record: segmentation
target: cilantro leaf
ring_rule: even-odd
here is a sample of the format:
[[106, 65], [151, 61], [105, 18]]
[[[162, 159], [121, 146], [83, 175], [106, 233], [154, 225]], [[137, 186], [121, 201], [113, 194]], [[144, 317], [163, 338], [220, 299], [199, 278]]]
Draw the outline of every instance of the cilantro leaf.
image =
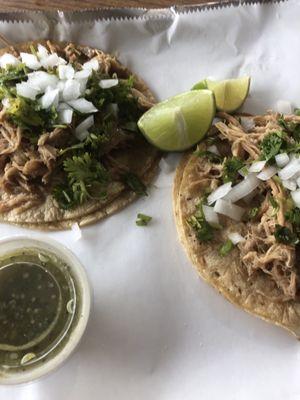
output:
[[71, 188], [68, 188], [66, 184], [62, 184], [55, 186], [52, 191], [52, 194], [55, 199], [61, 208], [66, 210], [72, 208], [77, 205], [76, 204], [76, 203], [73, 192]]
[[188, 223], [195, 232], [196, 236], [199, 241], [204, 242], [209, 241], [213, 239], [213, 229], [211, 225], [202, 217], [193, 216], [188, 219]]
[[147, 189], [145, 185], [140, 179], [137, 175], [131, 172], [130, 172], [123, 174], [123, 180], [126, 185], [137, 194], [143, 196], [147, 196]]
[[64, 186], [63, 184], [56, 186], [53, 190], [54, 197], [63, 208], [71, 208], [76, 205], [84, 203], [88, 199], [105, 199], [107, 187], [109, 180], [108, 171], [103, 167], [101, 163], [91, 158], [90, 153], [85, 153], [81, 156], [75, 156], [65, 159], [63, 163], [63, 168], [66, 174], [66, 180]]
[[17, 96], [19, 97], [11, 98], [9, 99], [10, 105], [7, 110], [7, 113], [12, 121], [17, 125], [23, 128], [30, 130], [33, 128], [52, 128], [56, 123], [58, 118], [58, 114], [54, 106], [46, 110], [41, 108], [40, 104], [36, 101]]
[[208, 159], [210, 161], [214, 163], [222, 163], [223, 159], [221, 156], [212, 152], [203, 150], [196, 150], [193, 154], [196, 156], [200, 157], [204, 157]]
[[139, 213], [137, 214], [136, 225], [139, 226], [147, 226], [148, 224], [152, 219], [152, 217], [141, 213]]
[[[300, 123], [290, 122], [285, 121], [283, 114], [278, 120], [279, 125], [287, 132], [290, 133], [293, 138], [297, 141], [299, 141], [300, 139]], [[296, 115], [300, 115], [296, 113], [300, 111], [296, 109], [295, 112]]]
[[243, 168], [244, 164], [243, 161], [236, 157], [232, 157], [227, 159], [226, 159], [224, 163], [223, 174], [222, 178], [224, 183], [228, 182], [232, 182], [235, 183], [239, 175], [238, 171]]
[[245, 216], [244, 220], [246, 221], [250, 221], [254, 219], [255, 219], [259, 212], [259, 207], [254, 207], [250, 209], [249, 209], [246, 215]]
[[292, 232], [289, 228], [277, 224], [275, 227], [274, 237], [275, 236], [277, 242], [282, 243], [288, 245], [294, 245], [298, 243], [299, 243], [299, 239], [298, 239], [296, 234]]
[[28, 70], [25, 64], [21, 63], [15, 66], [11, 65], [9, 65], [5, 68], [1, 68], [0, 71], [0, 82], [1, 86], [10, 82], [14, 84], [14, 86], [17, 82], [21, 82], [23, 79], [27, 78]]
[[274, 161], [275, 154], [276, 156], [284, 146], [286, 144], [283, 138], [283, 137], [282, 133], [278, 132], [273, 132], [266, 136], [261, 143], [260, 147], [262, 154], [263, 158], [268, 161]]
[[118, 116], [121, 120], [128, 121], [137, 121], [142, 112], [138, 104], [137, 99], [132, 96], [131, 90], [134, 84], [134, 77], [132, 76], [127, 79], [119, 79], [118, 85], [107, 89], [104, 89], [99, 86], [99, 80], [110, 78], [98, 72], [94, 71], [87, 84], [87, 94], [86, 96], [87, 100], [92, 101], [98, 109], [103, 109], [107, 106], [112, 103], [118, 104]]
[[190, 226], [195, 232], [197, 239], [201, 242], [206, 242], [212, 240], [214, 236], [213, 232], [213, 228], [206, 220], [203, 211], [203, 203], [204, 205], [206, 199], [201, 199], [197, 205], [196, 206], [196, 210], [195, 214], [190, 217], [187, 221], [187, 222]]
[[290, 210], [285, 213], [285, 218], [294, 225], [298, 226], [299, 228], [300, 224], [300, 209], [295, 207], [296, 208], [294, 208]]
[[227, 240], [226, 240], [224, 244], [220, 247], [219, 252], [220, 255], [222, 256], [226, 256], [234, 247], [234, 246], [233, 242], [229, 239]]

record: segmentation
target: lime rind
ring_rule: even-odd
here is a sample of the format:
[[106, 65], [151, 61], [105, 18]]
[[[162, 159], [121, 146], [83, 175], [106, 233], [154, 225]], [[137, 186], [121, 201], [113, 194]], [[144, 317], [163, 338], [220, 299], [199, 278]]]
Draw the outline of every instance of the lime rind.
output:
[[138, 126], [141, 131], [149, 142], [164, 151], [183, 151], [191, 147], [201, 140], [207, 132], [211, 125], [216, 112], [215, 99], [212, 91], [204, 89], [186, 92], [173, 97], [155, 105], [142, 116], [138, 122]]
[[208, 89], [207, 84], [207, 80], [205, 79], [197, 83], [193, 86], [191, 90], [199, 90]]
[[224, 111], [229, 113], [234, 112], [240, 108], [243, 104], [248, 96], [250, 85], [250, 77], [243, 77], [241, 78], [224, 80], [222, 81], [218, 81], [206, 80], [207, 88], [213, 91], [216, 99], [216, 106], [219, 111]]

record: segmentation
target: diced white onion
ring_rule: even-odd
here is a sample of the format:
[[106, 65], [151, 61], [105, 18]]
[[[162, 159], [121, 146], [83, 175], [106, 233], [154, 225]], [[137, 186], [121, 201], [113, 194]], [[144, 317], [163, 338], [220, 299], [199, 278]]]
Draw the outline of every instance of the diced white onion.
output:
[[289, 157], [287, 153], [280, 153], [275, 156], [275, 160], [278, 167], [282, 168], [286, 166], [289, 162], [290, 161]]
[[66, 103], [63, 102], [59, 103], [57, 110], [58, 108], [58, 111], [69, 109], [70, 109], [70, 106]]
[[205, 218], [208, 223], [215, 224], [219, 224], [219, 219], [218, 215], [214, 210], [214, 208], [206, 205], [203, 205], [202, 207], [204, 215]]
[[63, 91], [65, 87], [66, 80], [61, 80], [57, 83], [56, 87], [59, 91], [59, 95], [60, 101], [63, 101]]
[[74, 242], [75, 241], [77, 241], [81, 239], [82, 237], [82, 231], [79, 226], [78, 223], [74, 223], [76, 224], [72, 224], [71, 228], [73, 235]]
[[255, 126], [255, 123], [253, 117], [240, 117], [240, 122], [244, 130], [248, 131], [252, 130]]
[[80, 132], [82, 133], [76, 135], [77, 139], [81, 141], [85, 140], [88, 136], [89, 135], [89, 131], [85, 130], [87, 131]]
[[[94, 124], [94, 116], [92, 115], [85, 119], [76, 127], [75, 132], [75, 136], [80, 140], [81, 140], [85, 139], [88, 134], [88, 129], [92, 127]], [[84, 136], [82, 136], [83, 134], [84, 132]], [[87, 135], [86, 133], [87, 131]]]
[[240, 221], [244, 212], [244, 209], [236, 205], [222, 199], [218, 199], [220, 200], [217, 200], [215, 205], [214, 207], [214, 211], [220, 214], [227, 216], [232, 219], [238, 221]]
[[208, 196], [207, 201], [210, 206], [212, 204], [219, 199], [223, 198], [225, 196], [231, 191], [232, 184], [231, 181], [220, 186], [216, 189]]
[[79, 82], [73, 79], [68, 79], [65, 83], [64, 88], [62, 94], [63, 100], [66, 101], [73, 100], [77, 99], [80, 95], [80, 86]]
[[289, 161], [289, 162], [283, 169], [278, 172], [278, 176], [283, 180], [287, 180], [291, 178], [300, 171], [300, 163], [298, 158], [294, 158]]
[[38, 44], [38, 48], [37, 55], [39, 58], [44, 58], [48, 56], [49, 54], [48, 50], [47, 49], [47, 48], [40, 44]]
[[7, 65], [10, 65], [15, 66], [19, 64], [20, 64], [20, 60], [11, 54], [9, 53], [4, 53], [0, 58], [0, 67], [2, 68], [6, 68]]
[[300, 208], [300, 189], [298, 189], [296, 190], [291, 192], [291, 196], [296, 206]]
[[93, 70], [97, 71], [99, 68], [99, 63], [97, 59], [95, 58], [91, 59], [91, 60], [87, 62], [82, 65], [83, 70]]
[[60, 57], [58, 57], [58, 61], [57, 65], [63, 65], [67, 64], [67, 62], [64, 58]]
[[58, 73], [59, 77], [61, 80], [72, 79], [74, 76], [75, 72], [74, 68], [70, 65], [59, 65], [58, 68]]
[[79, 99], [68, 101], [68, 104], [73, 108], [78, 111], [82, 113], [93, 113], [98, 111], [96, 107], [94, 106], [92, 102], [90, 102], [83, 98], [79, 98]]
[[59, 112], [59, 122], [63, 124], [70, 124], [72, 121], [73, 114], [73, 110], [69, 108], [70, 109], [64, 109], [60, 111]]
[[264, 161], [259, 161], [253, 162], [251, 166], [249, 168], [249, 172], [258, 172], [263, 171], [261, 170], [265, 167], [266, 161], [267, 160], [262, 160]]
[[232, 232], [228, 234], [228, 237], [234, 245], [238, 244], [238, 243], [246, 241], [245, 240], [245, 239], [240, 233], [236, 232]]
[[79, 82], [80, 92], [82, 96], [84, 96], [86, 92], [86, 87], [88, 80], [89, 79], [77, 79], [78, 84]]
[[45, 91], [47, 87], [49, 87], [56, 88], [59, 80], [57, 76], [52, 74], [50, 74], [44, 71], [38, 71], [28, 74], [28, 84], [32, 86], [32, 87], [41, 91], [41, 92]]
[[102, 89], [107, 89], [118, 85], [118, 79], [102, 79], [104, 80], [100, 80], [99, 85]]
[[278, 171], [276, 167], [274, 166], [270, 166], [265, 168], [257, 175], [257, 178], [261, 180], [266, 181], [274, 176]]
[[58, 105], [59, 94], [59, 90], [57, 89], [53, 89], [49, 88], [45, 93], [39, 100], [39, 101], [41, 105], [42, 109], [47, 109], [53, 105], [56, 106]]
[[293, 111], [292, 106], [290, 102], [285, 100], [278, 100], [276, 103], [275, 107], [275, 111], [276, 111], [283, 114], [292, 114]]
[[297, 184], [295, 180], [282, 180], [282, 185], [289, 190], [294, 191], [296, 190], [297, 186]]
[[3, 98], [2, 101], [2, 105], [6, 108], [10, 107], [10, 102], [9, 98]]
[[45, 57], [41, 58], [40, 61], [41, 64], [45, 69], [52, 68], [61, 64], [65, 64], [67, 63], [66, 60], [65, 60], [57, 55], [57, 53], [53, 53]]
[[74, 78], [77, 79], [85, 79], [89, 78], [92, 73], [92, 70], [90, 69], [86, 69], [82, 70], [75, 72]]
[[36, 97], [39, 92], [39, 91], [35, 89], [27, 82], [16, 83], [16, 90], [18, 95], [23, 97], [28, 98], [32, 100], [35, 100]]
[[229, 201], [235, 202], [243, 198], [249, 194], [253, 191], [259, 186], [261, 180], [257, 179], [257, 178], [255, 174], [248, 174], [246, 178], [233, 187], [229, 193], [225, 196], [225, 199]]
[[20, 54], [22, 62], [29, 68], [33, 70], [36, 70], [40, 68], [41, 66], [41, 64], [36, 56], [33, 54], [21, 52]]
[[212, 153], [217, 155], [221, 155], [220, 154], [216, 145], [212, 145], [208, 147], [207, 150]]

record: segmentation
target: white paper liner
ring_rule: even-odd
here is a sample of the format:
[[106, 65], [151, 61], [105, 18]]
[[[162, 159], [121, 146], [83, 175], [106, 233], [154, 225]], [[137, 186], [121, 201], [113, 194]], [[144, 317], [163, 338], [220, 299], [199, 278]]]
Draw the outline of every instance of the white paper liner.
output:
[[[172, 182], [174, 173], [161, 171], [148, 196], [140, 199], [119, 213], [98, 224], [83, 229], [83, 238], [75, 243], [72, 231], [43, 234], [55, 238], [66, 245], [77, 254], [85, 266], [94, 290], [94, 304], [89, 328], [78, 351], [61, 370], [44, 380], [21, 387], [0, 387], [0, 399], [17, 400], [41, 400], [123, 399], [163, 400], [234, 399], [297, 398], [300, 388], [298, 373], [300, 366], [299, 343], [286, 333], [235, 308], [201, 280], [190, 264], [178, 240], [172, 213]], [[300, 2], [295, 0], [285, 2], [254, 4], [235, 2], [216, 2], [194, 7], [174, 7], [164, 10], [125, 9], [78, 12], [38, 12], [0, 13], [0, 32], [14, 43], [41, 38], [72, 41], [97, 47], [118, 55], [121, 61], [144, 79], [160, 100], [189, 89], [194, 83], [208, 76], [227, 78], [250, 74], [252, 78], [251, 93], [244, 106], [245, 112], [262, 113], [274, 106], [279, 99], [285, 99], [296, 105], [300, 105], [300, 27]], [[35, 236], [31, 231], [1, 224], [0, 237], [21, 233]], [[153, 216], [153, 223], [143, 229], [135, 226], [136, 215], [140, 212]]]

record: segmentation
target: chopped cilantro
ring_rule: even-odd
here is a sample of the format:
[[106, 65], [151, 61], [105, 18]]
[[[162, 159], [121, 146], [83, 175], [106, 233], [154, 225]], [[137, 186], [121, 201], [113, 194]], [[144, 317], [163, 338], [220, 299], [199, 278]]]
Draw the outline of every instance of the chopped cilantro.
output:
[[74, 196], [72, 189], [68, 188], [66, 184], [59, 184], [53, 188], [52, 193], [53, 196], [59, 205], [61, 209], [70, 209], [77, 205]]
[[213, 228], [206, 220], [203, 212], [203, 208], [202, 207], [205, 201], [205, 199], [201, 199], [197, 205], [196, 206], [196, 211], [194, 215], [190, 217], [187, 221], [188, 223], [195, 232], [196, 236], [199, 241], [204, 242], [212, 240], [214, 235], [213, 234]]
[[292, 224], [293, 230], [299, 239], [300, 237], [300, 209], [297, 207], [292, 207], [294, 208], [290, 208], [287, 212], [286, 210], [285, 216], [286, 220]]
[[283, 138], [284, 135], [280, 132], [273, 132], [266, 136], [261, 143], [260, 147], [262, 154], [263, 158], [268, 161], [274, 161], [274, 158], [286, 144]]
[[15, 66], [11, 65], [9, 65], [5, 68], [1, 68], [0, 71], [0, 82], [1, 86], [4, 85], [10, 84], [10, 83], [14, 85], [19, 82], [28, 77], [27, 76], [28, 70], [25, 64], [21, 63]]
[[119, 79], [119, 84], [108, 89], [102, 89], [99, 85], [99, 80], [110, 78], [106, 76], [100, 74], [102, 73], [94, 71], [88, 82], [86, 99], [93, 102], [94, 105], [99, 109], [103, 109], [112, 103], [118, 104], [118, 116], [120, 120], [131, 121], [136, 121], [142, 113], [138, 105], [137, 99], [133, 97], [131, 93], [134, 83], [134, 77], [132, 76], [127, 79]]
[[226, 256], [234, 247], [234, 245], [230, 239], [229, 239], [227, 240], [226, 240], [224, 244], [221, 246], [219, 250], [219, 254], [222, 256]]
[[226, 159], [224, 163], [223, 174], [222, 178], [224, 183], [229, 182], [231, 182], [235, 183], [239, 175], [238, 171], [243, 168], [244, 164], [243, 161], [236, 157], [232, 157], [227, 159]]
[[17, 125], [23, 128], [28, 130], [32, 130], [32, 128], [53, 128], [57, 121], [58, 114], [54, 106], [46, 110], [41, 108], [40, 104], [36, 101], [35, 101], [21, 97], [16, 97], [14, 98], [10, 98], [10, 105], [7, 110], [7, 113], [12, 121]]
[[289, 245], [294, 245], [298, 243], [299, 241], [296, 234], [292, 232], [289, 228], [277, 224], [275, 227], [275, 231], [274, 235], [276, 239], [277, 242]]
[[292, 223], [293, 225], [300, 226], [300, 209], [295, 207], [295, 208], [292, 209], [286, 212], [285, 215], [286, 220]]
[[188, 224], [192, 227], [195, 232], [196, 236], [199, 241], [204, 242], [209, 241], [213, 239], [213, 229], [211, 225], [202, 217], [193, 216], [188, 219]]
[[108, 142], [109, 142], [109, 138], [106, 134], [102, 134], [90, 133], [87, 137], [84, 142], [84, 146], [86, 147], [90, 145], [91, 149], [96, 150], [104, 144]]
[[248, 211], [245, 215], [245, 221], [250, 221], [254, 219], [258, 215], [259, 211], [259, 207], [253, 207], [248, 210]]
[[209, 151], [201, 150], [196, 150], [193, 154], [199, 157], [203, 157], [208, 158], [208, 160], [214, 163], [222, 163], [223, 159], [221, 156]]
[[55, 187], [53, 191], [54, 197], [63, 208], [71, 208], [76, 205], [84, 203], [88, 199], [105, 199], [107, 186], [108, 185], [109, 177], [107, 170], [103, 167], [101, 163], [91, 158], [90, 153], [85, 153], [81, 156], [75, 156], [65, 159], [63, 163], [63, 168], [66, 174], [66, 181], [64, 185], [62, 184]]
[[136, 225], [139, 226], [147, 226], [148, 224], [152, 219], [152, 217], [141, 213], [139, 213], [137, 214]]
[[[278, 120], [279, 125], [287, 132], [290, 133], [293, 138], [297, 141], [299, 141], [300, 139], [300, 123], [290, 122], [285, 121], [284, 117], [282, 115]], [[299, 110], [295, 110], [295, 114], [298, 115], [299, 115]]]
[[145, 185], [140, 179], [137, 175], [131, 172], [129, 172], [123, 175], [123, 180], [127, 186], [137, 194], [147, 196], [147, 189]]

